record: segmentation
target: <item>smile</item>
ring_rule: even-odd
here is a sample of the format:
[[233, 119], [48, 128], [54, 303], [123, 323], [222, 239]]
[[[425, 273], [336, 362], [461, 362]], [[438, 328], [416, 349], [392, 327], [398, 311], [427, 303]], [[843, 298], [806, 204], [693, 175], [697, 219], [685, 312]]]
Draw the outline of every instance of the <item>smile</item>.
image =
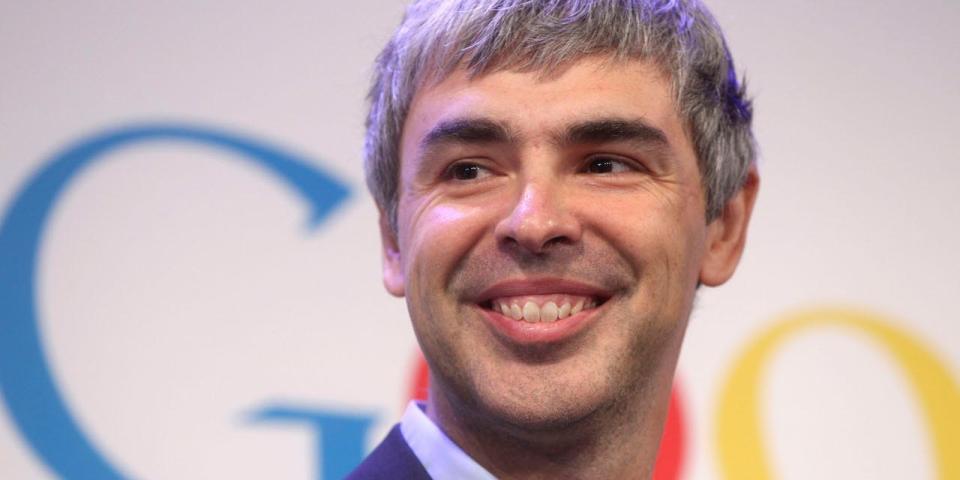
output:
[[595, 298], [586, 296], [553, 294], [554, 295], [531, 295], [494, 298], [482, 306], [486, 309], [492, 310], [516, 321], [523, 321], [531, 323], [542, 322], [552, 322], [565, 319], [578, 313], [596, 308], [600, 302]]
[[486, 290], [474, 299], [475, 304], [496, 336], [512, 345], [536, 345], [557, 344], [578, 336], [599, 319], [602, 308], [612, 297], [613, 293], [591, 285], [563, 279], [543, 278], [517, 280], [500, 282]]

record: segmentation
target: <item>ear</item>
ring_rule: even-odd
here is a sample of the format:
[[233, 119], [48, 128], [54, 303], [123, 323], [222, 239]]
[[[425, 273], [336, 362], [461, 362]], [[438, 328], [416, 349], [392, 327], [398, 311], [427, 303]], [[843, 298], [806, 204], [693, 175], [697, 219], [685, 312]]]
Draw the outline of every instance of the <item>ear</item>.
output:
[[707, 228], [707, 250], [702, 264], [699, 278], [701, 283], [710, 286], [718, 286], [727, 281], [733, 274], [738, 264], [744, 249], [747, 229], [759, 186], [759, 175], [755, 164], [750, 168], [745, 183], [739, 192], [727, 202], [721, 215], [710, 223]]
[[379, 221], [379, 225], [381, 237], [383, 257], [383, 280], [386, 290], [391, 294], [398, 297], [403, 297], [405, 292], [403, 267], [401, 261], [396, 232], [392, 228], [388, 217], [380, 208]]

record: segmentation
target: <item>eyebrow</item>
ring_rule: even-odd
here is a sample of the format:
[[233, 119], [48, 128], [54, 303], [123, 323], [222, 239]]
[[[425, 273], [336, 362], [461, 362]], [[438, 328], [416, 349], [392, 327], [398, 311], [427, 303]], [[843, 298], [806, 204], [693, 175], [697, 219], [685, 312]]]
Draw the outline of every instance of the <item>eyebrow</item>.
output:
[[[575, 123], [571, 125], [562, 132], [553, 135], [553, 141], [559, 145], [574, 145], [597, 144], [616, 142], [629, 142], [660, 147], [669, 147], [669, 142], [665, 133], [660, 129], [651, 125], [642, 119], [602, 118]], [[420, 143], [421, 150], [427, 150], [445, 143], [480, 144], [501, 143], [509, 143], [518, 139], [505, 124], [485, 118], [456, 118], [442, 121], [433, 127], [423, 138]]]
[[514, 137], [505, 125], [488, 119], [467, 119], [455, 119], [442, 121], [436, 125], [425, 135], [420, 143], [421, 149], [425, 150], [443, 143], [471, 143], [475, 144], [488, 143], [509, 143]]
[[629, 119], [612, 118], [585, 121], [572, 125], [554, 139], [561, 145], [596, 144], [615, 142], [630, 142], [644, 144], [651, 144], [664, 147], [670, 145], [666, 135], [661, 129], [653, 126], [641, 119]]

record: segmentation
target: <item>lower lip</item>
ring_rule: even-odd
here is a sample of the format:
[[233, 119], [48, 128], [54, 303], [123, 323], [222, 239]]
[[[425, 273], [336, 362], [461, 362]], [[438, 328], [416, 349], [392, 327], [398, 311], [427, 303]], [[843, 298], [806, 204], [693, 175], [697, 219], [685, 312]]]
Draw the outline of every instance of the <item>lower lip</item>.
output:
[[512, 343], [522, 345], [539, 345], [563, 342], [577, 335], [591, 324], [598, 316], [598, 312], [604, 305], [575, 314], [563, 319], [559, 319], [553, 322], [527, 322], [523, 320], [515, 320], [500, 313], [477, 306], [481, 311], [488, 324], [492, 326], [495, 332]]

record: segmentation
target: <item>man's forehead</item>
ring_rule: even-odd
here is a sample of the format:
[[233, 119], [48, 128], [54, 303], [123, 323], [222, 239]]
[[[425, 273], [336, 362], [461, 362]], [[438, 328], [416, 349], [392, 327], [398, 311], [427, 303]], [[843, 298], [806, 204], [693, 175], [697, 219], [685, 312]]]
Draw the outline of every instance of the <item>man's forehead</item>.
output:
[[414, 97], [422, 91], [430, 90], [443, 83], [448, 82], [452, 79], [459, 79], [467, 81], [476, 81], [488, 76], [506, 72], [527, 75], [541, 83], [547, 83], [560, 77], [576, 66], [586, 64], [593, 65], [598, 72], [630, 65], [642, 67], [645, 74], [658, 77], [662, 81], [673, 86], [674, 80], [672, 70], [657, 58], [625, 55], [611, 52], [598, 52], [570, 57], [560, 62], [537, 64], [531, 59], [505, 58], [501, 61], [494, 60], [481, 66], [459, 63], [445, 65], [439, 60], [429, 60], [414, 80], [412, 92]]
[[514, 141], [522, 139], [533, 123], [542, 126], [538, 130], [556, 143], [581, 143], [618, 135], [631, 138], [667, 143], [666, 124], [676, 120], [676, 110], [672, 86], [660, 67], [652, 61], [638, 60], [616, 61], [610, 57], [584, 57], [549, 76], [540, 71], [500, 70], [473, 76], [469, 70], [461, 68], [439, 81], [434, 80], [417, 91], [405, 122], [407, 128], [412, 123], [418, 124], [416, 141], [423, 147], [441, 140]]

